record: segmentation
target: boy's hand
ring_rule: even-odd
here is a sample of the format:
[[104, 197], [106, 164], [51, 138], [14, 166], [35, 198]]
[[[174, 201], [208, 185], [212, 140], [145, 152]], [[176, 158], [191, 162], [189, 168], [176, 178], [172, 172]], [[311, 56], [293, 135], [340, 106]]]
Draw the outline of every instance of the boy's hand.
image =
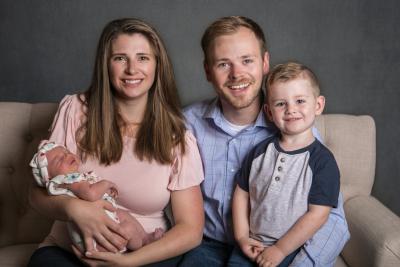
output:
[[274, 267], [278, 265], [282, 262], [285, 257], [285, 255], [277, 246], [273, 245], [274, 246], [266, 247], [263, 252], [258, 255], [256, 259], [258, 266], [263, 267]]
[[256, 240], [249, 237], [245, 237], [237, 241], [243, 253], [249, 258], [253, 261], [255, 261], [256, 257], [264, 250], [264, 247], [262, 243]]

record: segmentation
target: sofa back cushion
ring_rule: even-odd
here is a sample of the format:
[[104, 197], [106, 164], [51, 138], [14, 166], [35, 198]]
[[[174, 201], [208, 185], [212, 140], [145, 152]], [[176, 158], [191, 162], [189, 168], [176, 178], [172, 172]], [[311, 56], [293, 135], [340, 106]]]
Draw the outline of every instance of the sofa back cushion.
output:
[[[48, 137], [48, 130], [52, 121], [58, 105], [53, 103], [43, 103], [37, 104], [0, 102], [1, 121], [0, 126], [0, 140], [1, 144], [0, 157], [0, 247], [13, 244], [40, 242], [49, 231], [52, 222], [45, 218], [29, 207], [28, 202], [28, 193], [30, 186], [35, 186], [28, 164], [36, 150], [40, 140]], [[373, 184], [375, 165], [375, 126], [372, 118], [368, 116], [330, 115], [322, 115], [318, 119], [316, 124], [326, 144], [334, 154], [339, 165], [341, 173], [341, 186], [346, 200], [352, 196], [359, 194], [364, 195], [369, 195]]]
[[337, 114], [320, 115], [317, 119], [316, 126], [320, 132], [326, 146], [332, 151], [339, 166], [341, 177], [341, 190], [343, 193], [345, 201], [350, 198], [357, 195], [370, 195], [374, 181], [376, 154], [376, 137], [374, 120], [369, 116], [360, 116]]
[[0, 102], [0, 109], [1, 118], [0, 129], [0, 140], [1, 144], [0, 153], [0, 240], [0, 246], [13, 244], [26, 243], [32, 243], [40, 241], [49, 230], [51, 222], [38, 214], [29, 207], [28, 202], [28, 192], [33, 180], [29, 163], [38, 146], [40, 140], [48, 137], [48, 130], [58, 105], [51, 103], [34, 104], [7, 102]]

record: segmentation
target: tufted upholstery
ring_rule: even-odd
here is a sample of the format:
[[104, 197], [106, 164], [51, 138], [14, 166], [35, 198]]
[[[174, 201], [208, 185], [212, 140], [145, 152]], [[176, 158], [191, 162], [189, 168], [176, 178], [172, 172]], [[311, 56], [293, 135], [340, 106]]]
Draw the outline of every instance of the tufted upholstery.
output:
[[[323, 115], [318, 118], [317, 126], [326, 144], [333, 152], [338, 162], [341, 173], [341, 183], [345, 201], [345, 209], [351, 234], [351, 238], [338, 260], [335, 266], [380, 266], [385, 267], [400, 266], [400, 219], [378, 201], [370, 195], [375, 175], [375, 126], [371, 117], [365, 116], [335, 115]], [[29, 207], [27, 202], [29, 187], [33, 182], [28, 164], [35, 151], [39, 141], [47, 136], [47, 131], [57, 108], [56, 104], [45, 103], [39, 104], [16, 103], [0, 102], [1, 121], [0, 126], [0, 235], [0, 266], [5, 267], [25, 266], [30, 255], [49, 230], [51, 222], [41, 216]]]

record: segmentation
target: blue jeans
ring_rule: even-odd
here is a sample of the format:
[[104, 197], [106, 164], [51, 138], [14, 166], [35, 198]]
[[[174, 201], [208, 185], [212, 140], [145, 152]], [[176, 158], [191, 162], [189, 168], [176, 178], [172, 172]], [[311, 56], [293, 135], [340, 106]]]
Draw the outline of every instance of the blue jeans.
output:
[[[46, 246], [36, 250], [31, 257], [27, 267], [80, 267], [86, 267], [74, 254], [67, 251], [59, 247], [55, 246]], [[159, 262], [146, 265], [146, 267], [171, 267], [178, 266], [178, 263], [181, 259], [181, 255], [176, 257]]]
[[[239, 247], [235, 247], [228, 261], [227, 266], [228, 267], [256, 267], [257, 265], [256, 263], [252, 261], [243, 253]], [[278, 266], [279, 267], [287, 267], [293, 260], [297, 254], [300, 250], [301, 249], [297, 249], [297, 250], [288, 255]]]
[[234, 246], [228, 244], [217, 241], [204, 236], [201, 244], [197, 247], [188, 252], [184, 255], [182, 260], [179, 266], [182, 267], [224, 267], [228, 261]]

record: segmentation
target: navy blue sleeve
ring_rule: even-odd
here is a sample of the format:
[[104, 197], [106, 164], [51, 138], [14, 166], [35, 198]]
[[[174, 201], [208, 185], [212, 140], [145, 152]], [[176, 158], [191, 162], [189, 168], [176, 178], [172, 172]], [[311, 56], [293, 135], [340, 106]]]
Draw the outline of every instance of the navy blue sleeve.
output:
[[247, 192], [249, 191], [249, 177], [251, 169], [251, 167], [253, 159], [254, 149], [252, 149], [246, 156], [243, 161], [241, 167], [237, 173], [236, 174], [235, 178], [237, 185], [239, 185], [240, 188]]
[[340, 188], [340, 173], [335, 159], [332, 153], [325, 147], [321, 143], [321, 145], [310, 157], [310, 166], [313, 172], [313, 177], [312, 184], [310, 189], [309, 198], [309, 204], [337, 207], [338, 199]]
[[249, 192], [249, 177], [253, 162], [253, 160], [263, 153], [265, 153], [266, 149], [267, 148], [269, 143], [273, 142], [273, 140], [277, 138], [274, 134], [273, 136], [269, 137], [258, 144], [252, 149], [250, 151], [243, 160], [240, 170], [236, 173], [235, 178], [237, 185], [242, 189], [247, 192]]

